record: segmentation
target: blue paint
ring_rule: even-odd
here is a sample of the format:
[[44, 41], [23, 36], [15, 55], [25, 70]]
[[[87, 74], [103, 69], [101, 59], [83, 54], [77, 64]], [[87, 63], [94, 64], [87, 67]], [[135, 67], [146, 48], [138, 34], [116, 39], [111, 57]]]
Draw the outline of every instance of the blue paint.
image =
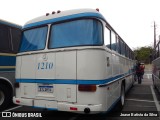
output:
[[16, 62], [16, 56], [4, 56], [0, 55], [0, 66], [15, 66]]
[[56, 84], [94, 84], [98, 85], [102, 84], [106, 84], [113, 81], [117, 80], [123, 77], [125, 77], [124, 74], [122, 74], [120, 75], [106, 79], [102, 80], [83, 80], [69, 79], [16, 79], [16, 82], [23, 83], [41, 83]]
[[56, 108], [48, 108], [35, 106], [31, 106], [34, 108], [43, 109], [51, 110], [58, 111], [58, 109]]
[[37, 26], [48, 24], [57, 22], [61, 21], [70, 20], [76, 18], [99, 18], [105, 21], [107, 21], [105, 19], [101, 14], [89, 12], [85, 12], [87, 13], [82, 13], [71, 15], [61, 17], [55, 18], [54, 18], [47, 20], [42, 21], [29, 24], [26, 25], [22, 28], [24, 29]]

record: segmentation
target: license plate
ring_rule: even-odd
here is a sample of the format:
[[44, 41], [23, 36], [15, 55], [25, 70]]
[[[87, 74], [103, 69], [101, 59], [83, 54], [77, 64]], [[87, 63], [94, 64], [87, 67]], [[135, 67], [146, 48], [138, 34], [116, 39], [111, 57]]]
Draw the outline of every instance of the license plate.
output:
[[50, 85], [46, 84], [48, 85], [43, 84], [39, 84], [41, 85], [38, 85], [38, 92], [52, 93], [53, 93], [53, 85]]

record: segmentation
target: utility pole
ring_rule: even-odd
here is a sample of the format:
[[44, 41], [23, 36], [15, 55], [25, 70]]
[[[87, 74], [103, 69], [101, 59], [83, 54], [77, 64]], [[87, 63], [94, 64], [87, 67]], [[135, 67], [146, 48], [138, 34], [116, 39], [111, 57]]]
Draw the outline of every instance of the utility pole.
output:
[[156, 29], [155, 20], [154, 23], [154, 49], [156, 46]]

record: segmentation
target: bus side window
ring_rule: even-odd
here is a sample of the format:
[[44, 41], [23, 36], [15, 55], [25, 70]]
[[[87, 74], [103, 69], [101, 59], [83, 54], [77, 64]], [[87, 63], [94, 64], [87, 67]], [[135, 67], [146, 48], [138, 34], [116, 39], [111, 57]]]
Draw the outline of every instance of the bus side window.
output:
[[115, 51], [116, 51], [117, 46], [116, 45], [116, 34], [113, 32], [111, 32], [111, 49]]
[[117, 51], [120, 55], [121, 53], [121, 48], [120, 43], [120, 39], [117, 34], [117, 40], [116, 38], [117, 42]]
[[133, 59], [131, 57], [131, 50], [129, 48], [129, 59]]
[[111, 31], [106, 27], [105, 26], [106, 29], [104, 31], [104, 42], [105, 46], [109, 48], [110, 50], [111, 48], [111, 43], [110, 45], [111, 41], [111, 33], [110, 35]]
[[128, 59], [129, 57], [129, 48], [126, 43], [125, 47], [126, 45], [125, 53], [125, 55]]
[[157, 46], [159, 47], [158, 54], [159, 52], [159, 57], [160, 55], [160, 41]]
[[123, 41], [122, 40], [120, 41], [121, 45], [121, 55], [125, 55], [125, 45]]
[[0, 42], [1, 40], [0, 47], [0, 52], [5, 52], [9, 53], [10, 52], [9, 48], [10, 50], [10, 44], [9, 39], [10, 41], [9, 35], [9, 31], [8, 27], [4, 26], [5, 25], [0, 25]]

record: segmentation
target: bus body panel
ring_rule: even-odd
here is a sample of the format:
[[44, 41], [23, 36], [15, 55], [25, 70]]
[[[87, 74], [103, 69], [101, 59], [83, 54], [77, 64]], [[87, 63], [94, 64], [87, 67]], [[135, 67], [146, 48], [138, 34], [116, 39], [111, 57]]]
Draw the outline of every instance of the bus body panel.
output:
[[153, 62], [152, 60], [153, 67], [153, 71], [152, 75], [153, 79], [153, 83], [155, 87], [155, 89], [156, 87], [159, 92], [160, 92], [160, 63], [159, 65], [160, 61], [160, 58], [155, 59]]
[[26, 55], [22, 57], [21, 60], [21, 69], [20, 67], [21, 71], [20, 70], [21, 80], [22, 78], [26, 80], [26, 81], [30, 79], [35, 79], [36, 77], [36, 55]]
[[[39, 99], [50, 98], [50, 100], [65, 101], [72, 102], [76, 102], [76, 55], [76, 51], [66, 51], [68, 52], [47, 53], [27, 55], [22, 56], [21, 65], [17, 64], [17, 68], [21, 69], [17, 71], [17, 80], [21, 82], [21, 96], [27, 98], [34, 98]], [[20, 62], [21, 55], [17, 57], [17, 62]], [[47, 89], [49, 90], [45, 92], [46, 88]], [[73, 80], [74, 82], [71, 81]], [[57, 94], [60, 93], [62, 94]]]
[[111, 76], [107, 76], [111, 74], [110, 73], [106, 73], [106, 69], [110, 69], [111, 68], [107, 67], [107, 63], [104, 50], [90, 49], [86, 50], [79, 50], [77, 53], [77, 79], [80, 80], [103, 80]]
[[[111, 49], [104, 45], [103, 36], [103, 32], [107, 24], [111, 31], [116, 33], [113, 29], [102, 17], [97, 11], [93, 12], [93, 15], [90, 10], [89, 13], [84, 11], [73, 14], [73, 10], [71, 13], [67, 13], [67, 15], [49, 16], [49, 19], [45, 17], [34, 19], [27, 23], [23, 28], [32, 30], [32, 27], [44, 28], [40, 25], [44, 25], [48, 26], [48, 31], [46, 39], [45, 46], [44, 50], [39, 49], [37, 50], [35, 46], [31, 45], [35, 50], [35, 51], [31, 49], [26, 47], [27, 41], [23, 45], [24, 49], [18, 54], [17, 59], [17, 65], [19, 61], [20, 63], [17, 67], [17, 71], [16, 78], [20, 85], [20, 87], [16, 89], [16, 95], [13, 99], [14, 103], [21, 105], [25, 105], [55, 110], [75, 112], [81, 112], [86, 113], [86, 109], [90, 109], [90, 113], [95, 112], [102, 112], [110, 110], [120, 99], [121, 93], [121, 87], [124, 86], [126, 91], [134, 83], [131, 83], [132, 77], [131, 67], [128, 61], [130, 59], [123, 55]], [[89, 33], [81, 31], [82, 27], [89, 31]], [[38, 32], [47, 31], [42, 29]], [[89, 24], [89, 29], [86, 28]], [[35, 33], [36, 29], [33, 28]], [[109, 41], [112, 39], [106, 39]], [[29, 75], [25, 74], [29, 72]], [[81, 26], [74, 27], [78, 25]], [[36, 39], [37, 41], [40, 39]], [[54, 40], [51, 42], [49, 41]]]

